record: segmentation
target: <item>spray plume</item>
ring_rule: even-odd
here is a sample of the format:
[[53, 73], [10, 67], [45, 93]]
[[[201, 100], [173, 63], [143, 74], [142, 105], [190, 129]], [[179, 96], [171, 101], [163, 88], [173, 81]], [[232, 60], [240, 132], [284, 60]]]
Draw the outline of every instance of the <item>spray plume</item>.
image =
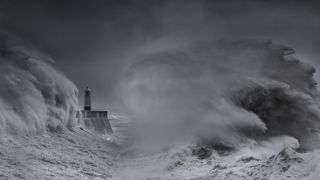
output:
[[53, 66], [54, 61], [50, 58], [36, 50], [12, 35], [6, 32], [1, 32], [0, 35], [0, 125], [0, 129], [1, 135], [21, 135], [31, 133], [43, 132], [47, 129], [54, 130], [67, 127], [71, 128], [73, 124], [73, 116], [78, 107], [77, 94], [77, 89], [74, 84], [58, 71]]
[[[149, 132], [157, 137], [161, 134], [163, 138], [170, 141], [178, 137], [196, 137], [207, 143], [224, 145], [230, 147], [236, 147], [241, 144], [272, 136], [288, 135], [298, 139], [303, 147], [316, 147], [318, 143], [310, 142], [311, 137], [315, 135], [319, 126], [320, 109], [317, 102], [319, 95], [313, 76], [315, 69], [311, 66], [291, 56], [294, 52], [293, 48], [274, 43], [268, 40], [241, 40], [237, 41], [221, 40], [198, 43], [166, 49], [162, 51], [150, 52], [138, 56], [121, 81], [123, 103], [131, 117], [149, 124], [158, 124]], [[158, 143], [161, 141], [153, 139]]]

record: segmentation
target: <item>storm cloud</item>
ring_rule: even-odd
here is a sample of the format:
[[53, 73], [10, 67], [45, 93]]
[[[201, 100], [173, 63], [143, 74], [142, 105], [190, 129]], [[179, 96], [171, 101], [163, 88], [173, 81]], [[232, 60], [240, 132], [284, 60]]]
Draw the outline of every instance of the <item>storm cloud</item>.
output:
[[[67, 1], [59, 0], [31, 0], [27, 1], [15, 0], [5, 0], [0, 2], [0, 23], [3, 28], [18, 35], [38, 48], [56, 59], [58, 65], [75, 83], [82, 90], [87, 84], [94, 90], [93, 97], [97, 107], [102, 107], [112, 104], [114, 88], [118, 81], [120, 75], [124, 69], [132, 63], [132, 59], [144, 49], [159, 45], [164, 46], [195, 41], [222, 39], [268, 38], [284, 44], [288, 44], [297, 50], [297, 56], [310, 63], [318, 66], [317, 58], [319, 54], [320, 37], [318, 33], [320, 29], [320, 4], [315, 1], [256, 1], [252, 0], [242, 1], [210, 1], [206, 0], [192, 1], [144, 1], [122, 0], [118, 1], [88, 0], [71, 0]], [[316, 80], [320, 75], [316, 74]]]

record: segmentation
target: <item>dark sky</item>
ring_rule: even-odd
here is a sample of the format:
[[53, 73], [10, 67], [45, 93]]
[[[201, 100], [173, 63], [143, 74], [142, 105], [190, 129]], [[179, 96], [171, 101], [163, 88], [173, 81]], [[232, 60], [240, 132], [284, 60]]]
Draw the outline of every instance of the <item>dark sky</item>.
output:
[[191, 1], [185, 0], [107, 0], [0, 0], [0, 19], [1, 27], [20, 36], [54, 58], [59, 68], [82, 90], [88, 84], [93, 90], [95, 104], [99, 107], [110, 106], [112, 92], [123, 67], [130, 62], [130, 55], [140, 47], [144, 47], [153, 42], [165, 39], [204, 40], [227, 38], [239, 39], [248, 38], [269, 38], [276, 42], [286, 44], [296, 49], [298, 57], [316, 66], [320, 66], [318, 58], [320, 54], [320, 5], [317, 1], [261, 0], [206, 0], [195, 0]]

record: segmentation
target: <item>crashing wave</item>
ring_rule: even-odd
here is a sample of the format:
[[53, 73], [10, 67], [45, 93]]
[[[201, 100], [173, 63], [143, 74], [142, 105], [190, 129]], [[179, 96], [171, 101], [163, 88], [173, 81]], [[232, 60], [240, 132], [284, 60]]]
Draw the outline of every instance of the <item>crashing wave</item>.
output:
[[158, 52], [152, 52], [139, 56], [131, 67], [121, 83], [123, 101], [130, 115], [138, 120], [157, 125], [150, 133], [164, 136], [170, 141], [176, 137], [195, 136], [208, 143], [230, 147], [236, 147], [243, 143], [276, 136], [288, 135], [298, 139], [303, 148], [312, 148], [320, 146], [317, 139], [318, 134], [320, 111], [318, 101], [319, 95], [313, 75], [316, 71], [313, 67], [291, 56], [295, 51], [291, 48], [265, 40], [251, 40], [229, 41], [223, 40], [200, 43], [187, 46], [168, 49]]
[[0, 35], [0, 131], [1, 135], [19, 135], [33, 133], [43, 132], [47, 129], [54, 130], [72, 126], [74, 113], [78, 109], [77, 90], [76, 86], [61, 73], [53, 67], [54, 61], [50, 58], [35, 50], [31, 47], [9, 33], [1, 32]]

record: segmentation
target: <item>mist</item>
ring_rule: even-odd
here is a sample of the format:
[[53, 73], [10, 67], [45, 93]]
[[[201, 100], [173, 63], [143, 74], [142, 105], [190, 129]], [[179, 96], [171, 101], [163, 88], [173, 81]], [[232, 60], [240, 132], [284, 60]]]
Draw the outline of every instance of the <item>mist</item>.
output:
[[302, 2], [294, 1], [243, 1], [239, 2], [229, 1], [208, 1], [204, 0], [196, 1], [138, 1], [124, 0], [107, 2], [102, 0], [60, 1], [25, 1], [12, 0], [1, 2], [0, 25], [9, 31], [18, 35], [36, 47], [56, 60], [57, 65], [77, 86], [81, 91], [88, 85], [94, 90], [93, 97], [96, 103], [97, 108], [107, 108], [118, 109], [116, 104], [118, 100], [114, 98], [114, 87], [118, 82], [123, 70], [132, 63], [137, 50], [159, 41], [163, 41], [163, 46], [168, 46], [178, 39], [185, 41], [201, 41], [225, 38], [235, 39], [258, 38], [269, 38], [281, 43], [288, 44], [297, 50], [296, 56], [318, 67], [318, 52], [319, 38], [317, 34], [319, 30], [319, 4], [315, 1]]
[[[275, 43], [270, 40], [219, 40], [193, 43], [175, 47], [159, 49], [155, 52], [149, 51], [148, 53], [137, 56], [135, 62], [128, 70], [121, 81], [120, 94], [124, 106], [129, 117], [144, 124], [151, 124], [151, 129], [145, 128], [147, 132], [141, 137], [156, 138], [151, 141], [157, 145], [161, 144], [161, 140], [172, 142], [190, 138], [213, 145], [221, 145], [233, 148], [250, 142], [273, 137], [287, 135], [297, 139], [300, 143], [302, 148], [315, 148], [319, 146], [319, 142], [308, 141], [318, 134], [319, 123], [319, 106], [318, 101], [319, 95], [313, 75], [316, 71], [313, 67], [299, 60], [293, 56], [294, 50], [289, 47]], [[145, 131], [140, 129], [140, 133]]]
[[25, 135], [39, 133], [44, 133], [48, 129], [54, 131], [58, 129], [62, 130], [70, 128], [75, 125], [74, 117], [75, 113], [78, 109], [78, 99], [77, 95], [78, 91], [75, 85], [60, 72], [53, 67], [54, 60], [42, 53], [36, 50], [29, 44], [20, 39], [14, 35], [2, 30], [0, 34], [0, 43], [1, 66], [0, 70], [1, 78], [0, 99], [1, 105], [0, 120], [1, 124], [0, 133], [2, 137], [13, 135]]
[[[117, 179], [132, 180], [151, 179], [188, 179], [209, 180], [234, 179], [245, 180], [268, 179], [292, 179], [317, 180], [320, 174], [319, 163], [320, 159], [319, 140], [320, 135], [319, 76], [320, 14], [320, 4], [316, 1], [279, 1], [247, 0], [243, 1], [223, 0], [118, 0], [114, 1], [96, 0], [2, 0], [0, 4], [0, 177], [4, 179]], [[83, 101], [86, 88], [86, 107]]]

